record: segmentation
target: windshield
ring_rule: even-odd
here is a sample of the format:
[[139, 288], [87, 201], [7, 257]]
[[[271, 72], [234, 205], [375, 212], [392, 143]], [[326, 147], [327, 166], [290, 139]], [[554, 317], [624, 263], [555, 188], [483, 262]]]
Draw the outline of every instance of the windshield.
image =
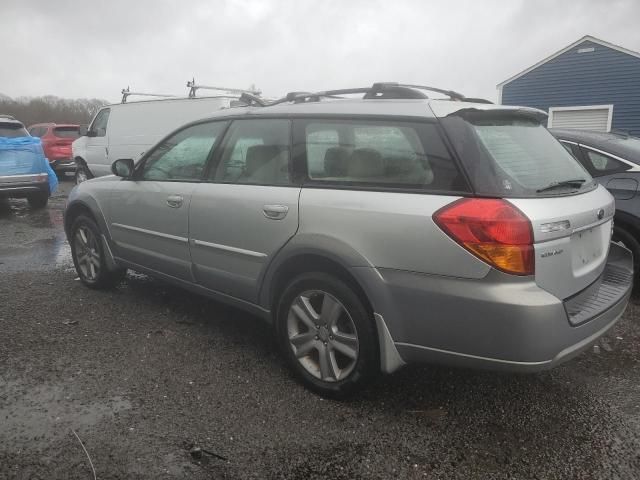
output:
[[590, 175], [574, 157], [536, 120], [521, 116], [507, 116], [484, 112], [480, 114], [446, 117], [442, 122], [468, 171], [477, 193], [505, 197], [525, 197], [569, 194], [594, 188], [595, 184]]
[[30, 136], [22, 125], [15, 123], [0, 123], [0, 137], [7, 137], [11, 138], [20, 137]]

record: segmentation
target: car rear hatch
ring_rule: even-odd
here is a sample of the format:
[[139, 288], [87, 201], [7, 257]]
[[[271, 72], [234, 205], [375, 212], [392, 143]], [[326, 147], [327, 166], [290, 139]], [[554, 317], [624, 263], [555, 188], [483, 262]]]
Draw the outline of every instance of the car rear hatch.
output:
[[53, 132], [55, 139], [50, 146], [58, 155], [64, 154], [69, 157], [71, 157], [71, 146], [74, 140], [79, 137], [79, 131], [77, 126], [60, 126], [54, 128]]
[[613, 198], [606, 189], [596, 183], [587, 172], [540, 123], [545, 113], [530, 109], [487, 109], [484, 105], [482, 109], [463, 108], [440, 119], [454, 148], [457, 152], [477, 196], [504, 199], [525, 215], [531, 223], [533, 242], [535, 283], [564, 301], [584, 290], [602, 276], [607, 262], [615, 207]]

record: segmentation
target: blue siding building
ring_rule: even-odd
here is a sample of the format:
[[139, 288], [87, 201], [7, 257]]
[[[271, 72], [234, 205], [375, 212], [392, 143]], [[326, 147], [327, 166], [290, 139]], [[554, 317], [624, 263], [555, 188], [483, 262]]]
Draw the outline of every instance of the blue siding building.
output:
[[590, 36], [586, 36], [576, 42], [498, 85], [498, 102], [507, 105], [518, 105], [535, 107], [549, 112], [549, 127], [576, 128], [601, 131], [620, 130], [640, 137], [640, 54]]

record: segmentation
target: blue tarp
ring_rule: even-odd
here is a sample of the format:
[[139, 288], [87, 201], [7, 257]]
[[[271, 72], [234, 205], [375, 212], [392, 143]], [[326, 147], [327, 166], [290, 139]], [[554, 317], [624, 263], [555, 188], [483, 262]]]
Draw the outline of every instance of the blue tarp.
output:
[[50, 166], [48, 161], [45, 157], [42, 147], [40, 138], [34, 137], [18, 137], [12, 138], [0, 137], [0, 176], [16, 175], [37, 174], [48, 174], [50, 194], [55, 192], [58, 185], [58, 181], [55, 173]]

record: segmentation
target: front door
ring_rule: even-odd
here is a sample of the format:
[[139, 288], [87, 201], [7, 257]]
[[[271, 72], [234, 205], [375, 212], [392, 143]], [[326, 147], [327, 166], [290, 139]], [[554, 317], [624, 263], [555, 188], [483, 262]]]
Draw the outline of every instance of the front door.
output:
[[86, 141], [86, 161], [90, 171], [95, 176], [101, 176], [111, 174], [110, 166], [108, 159], [108, 132], [107, 128], [110, 114], [110, 108], [104, 108], [98, 112], [89, 129]]
[[189, 228], [189, 210], [193, 191], [201, 180], [206, 163], [217, 139], [225, 127], [226, 122], [207, 122], [185, 128], [154, 147], [137, 168], [133, 180], [123, 179], [111, 192], [109, 217], [111, 233], [117, 247], [117, 255], [130, 262], [181, 280], [192, 281], [191, 262], [188, 242]]
[[298, 226], [298, 203], [300, 188], [291, 182], [290, 121], [279, 119], [234, 120], [219, 151], [217, 164], [211, 169], [208, 182], [197, 185], [193, 193], [190, 210], [190, 233], [191, 253], [196, 280], [205, 287], [250, 302], [257, 301], [258, 279], [275, 254], [296, 233]]

